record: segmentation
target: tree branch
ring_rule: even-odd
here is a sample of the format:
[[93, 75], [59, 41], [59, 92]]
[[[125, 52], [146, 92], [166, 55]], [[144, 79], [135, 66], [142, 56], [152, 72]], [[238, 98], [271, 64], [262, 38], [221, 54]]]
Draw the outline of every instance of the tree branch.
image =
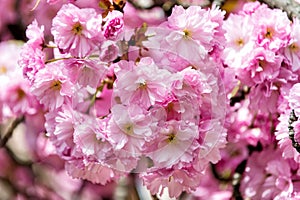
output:
[[6, 132], [6, 134], [4, 134], [4, 136], [0, 138], [0, 148], [4, 147], [8, 141], [11, 137], [15, 129], [18, 125], [24, 121], [24, 116], [23, 116], [19, 118], [17, 118], [15, 119], [10, 126]]
[[292, 127], [293, 122], [297, 121], [298, 119], [298, 118], [295, 114], [294, 110], [292, 110], [290, 114], [289, 120], [288, 123], [289, 137], [292, 142], [293, 147], [297, 150], [298, 153], [300, 153], [300, 144], [295, 140], [294, 135], [295, 133], [293, 125]]
[[242, 161], [237, 167], [234, 174], [233, 175], [232, 184], [233, 188], [233, 192], [232, 199], [239, 200], [243, 200], [243, 199], [242, 195], [240, 191], [240, 187], [242, 176], [245, 170], [247, 163], [247, 159], [246, 159]]
[[258, 0], [259, 2], [267, 4], [270, 8], [276, 8], [280, 9], [284, 11], [288, 14], [289, 18], [292, 19], [296, 17], [296, 18], [300, 18], [300, 4], [298, 3], [294, 0]]

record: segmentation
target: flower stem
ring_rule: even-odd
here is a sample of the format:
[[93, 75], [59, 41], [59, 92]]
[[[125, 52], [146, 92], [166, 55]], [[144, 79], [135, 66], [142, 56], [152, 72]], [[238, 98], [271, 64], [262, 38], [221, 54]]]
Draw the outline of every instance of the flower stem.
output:
[[47, 60], [45, 63], [46, 64], [53, 62], [59, 61], [60, 60], [64, 60], [74, 58], [72, 57], [68, 57], [66, 58], [56, 58]]

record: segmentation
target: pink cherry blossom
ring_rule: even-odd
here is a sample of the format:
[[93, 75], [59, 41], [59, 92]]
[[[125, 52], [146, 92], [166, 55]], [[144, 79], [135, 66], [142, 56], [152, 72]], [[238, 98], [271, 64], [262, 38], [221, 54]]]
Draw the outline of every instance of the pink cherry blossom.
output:
[[66, 66], [68, 77], [70, 77], [71, 82], [75, 84], [77, 83], [81, 86], [84, 87], [89, 86], [93, 88], [96, 88], [100, 83], [100, 82], [105, 75], [107, 70], [107, 68], [104, 63], [100, 62], [96, 60], [79, 59], [71, 58], [73, 59], [68, 59], [64, 61], [65, 66]]
[[291, 30], [290, 21], [288, 18], [286, 13], [278, 9], [272, 10], [268, 8], [261, 6], [253, 13], [253, 20], [258, 23], [255, 27], [255, 33], [257, 33], [257, 44], [269, 50], [276, 51], [283, 47], [285, 47], [289, 42], [291, 35]]
[[291, 26], [292, 28], [291, 36], [291, 40], [289, 42], [288, 46], [284, 49], [284, 53], [283, 53], [288, 62], [291, 66], [293, 71], [297, 71], [300, 67], [299, 65], [300, 61], [300, 40], [299, 36], [300, 32], [300, 23], [298, 19], [296, 17], [293, 22]]
[[105, 23], [103, 27], [103, 34], [106, 39], [115, 40], [119, 38], [124, 30], [124, 27], [123, 14], [119, 11], [114, 10], [108, 13], [108, 14], [103, 20]]
[[[289, 163], [279, 156], [278, 158], [279, 152], [273, 152], [270, 148], [260, 153], [256, 152], [249, 158], [243, 180], [242, 179], [241, 190], [246, 198], [261, 199], [282, 199], [287, 198], [292, 194], [293, 188], [291, 180], [291, 175]], [[269, 176], [263, 176], [266, 172]], [[269, 153], [272, 151], [272, 154]]]
[[143, 108], [147, 108], [152, 105], [156, 102], [163, 102], [165, 97], [168, 93], [170, 86], [170, 73], [166, 70], [158, 68], [151, 58], [142, 58], [136, 66], [132, 63], [127, 64], [129, 68], [122, 68], [126, 65], [118, 65], [119, 68], [115, 67], [115, 71], [117, 79], [114, 89], [114, 96], [118, 96], [123, 104], [135, 103], [143, 107]]
[[[72, 85], [69, 79], [62, 71], [63, 64], [62, 62], [56, 63], [49, 63], [46, 67], [41, 70], [37, 72], [35, 81], [32, 85], [31, 91], [44, 106], [50, 110], [56, 109], [62, 106], [66, 100], [66, 98], [71, 97], [72, 93]], [[51, 71], [47, 70], [51, 68]]]
[[34, 81], [34, 77], [38, 70], [44, 68], [45, 63], [44, 65], [46, 55], [43, 51], [45, 41], [44, 36], [44, 26], [39, 27], [37, 21], [35, 20], [27, 27], [26, 34], [27, 38], [29, 39], [27, 43], [22, 47], [21, 55], [19, 59], [18, 64], [20, 65], [23, 70], [23, 75], [32, 82]]
[[257, 10], [262, 9], [268, 9], [268, 6], [266, 4], [262, 4], [259, 2], [247, 2], [249, 3], [245, 3], [242, 9], [239, 13], [239, 14], [246, 15], [251, 15], [257, 11]]
[[89, 161], [90, 160], [95, 160], [101, 163], [103, 163], [112, 150], [113, 146], [107, 141], [107, 136], [106, 136], [104, 131], [101, 131], [99, 121], [94, 120], [94, 118], [91, 118], [87, 116], [82, 116], [87, 118], [82, 121], [83, 122], [79, 122], [75, 125], [74, 130], [73, 138], [75, 145], [76, 150], [78, 155], [78, 152], [81, 152], [85, 160]]
[[33, 49], [31, 45], [25, 44], [22, 48], [21, 54], [20, 58], [18, 62], [19, 66], [23, 69], [23, 76], [29, 80], [31, 82], [33, 82], [35, 78], [36, 73], [41, 69], [43, 69], [45, 66], [45, 54], [41, 49], [37, 48]]
[[72, 4], [64, 4], [53, 20], [52, 28], [51, 31], [54, 37], [54, 41], [63, 52], [68, 53], [74, 56], [84, 57], [90, 54], [102, 40], [101, 28], [102, 18], [94, 9], [90, 8], [85, 8], [81, 9]]
[[56, 112], [58, 111], [54, 111], [52, 112], [47, 114], [46, 119], [47, 129], [47, 133], [50, 139], [56, 148], [57, 152], [61, 157], [65, 159], [69, 159], [73, 155], [74, 149], [75, 144], [73, 140], [73, 136], [75, 127], [75, 125], [83, 121], [83, 115], [75, 111], [69, 106], [63, 106], [61, 111]]
[[150, 171], [146, 173], [141, 174], [141, 178], [143, 179], [144, 183], [153, 195], [154, 194], [162, 194], [164, 188], [168, 188], [170, 198], [171, 197], [173, 197], [178, 198], [182, 191], [185, 191], [190, 192], [196, 189], [196, 188], [199, 184], [199, 180], [201, 176], [193, 167], [186, 167], [188, 168], [180, 169], [163, 169], [154, 171]]
[[110, 167], [104, 166], [101, 164], [96, 162], [92, 162], [85, 164], [80, 160], [74, 160], [66, 162], [65, 166], [66, 170], [71, 177], [75, 178], [79, 178], [91, 181], [93, 183], [98, 184], [102, 184], [102, 185], [106, 184], [111, 181], [115, 177], [115, 173], [114, 172]]
[[0, 52], [2, 55], [0, 59], [0, 81], [1, 83], [0, 88], [1, 114], [1, 118], [5, 119], [11, 117], [18, 117], [27, 114], [35, 114], [40, 109], [39, 104], [35, 98], [30, 91], [30, 85], [28, 81], [24, 79], [22, 75], [22, 71], [19, 67], [17, 63], [21, 49], [21, 45], [16, 42], [11, 41], [9, 42], [2, 42], [0, 45]]
[[197, 137], [197, 132], [198, 132], [196, 124], [186, 124], [173, 120], [166, 122], [166, 124], [159, 129], [159, 134], [158, 138], [154, 140], [155, 148], [152, 145], [152, 148], [157, 149], [153, 152], [150, 152], [149, 156], [151, 157], [155, 164], [155, 166], [159, 166], [167, 168], [171, 167], [173, 165], [180, 165], [181, 162], [188, 163], [192, 162], [193, 156], [193, 151], [199, 147], [196, 141]]
[[[8, 163], [0, 174], [0, 178], [18, 194], [15, 198], [26, 198], [27, 192], [38, 193], [37, 197], [60, 199], [45, 190], [53, 179], [47, 173], [50, 168], [58, 174], [64, 169], [76, 183], [66, 196], [63, 189], [53, 191], [66, 199], [94, 199], [103, 197], [96, 184], [110, 185], [108, 195], [117, 194], [123, 183], [136, 186], [139, 194], [141, 189], [161, 197], [163, 193], [172, 198], [229, 199], [241, 195], [241, 199], [300, 199], [300, 155], [294, 143], [300, 143], [300, 108], [299, 19], [290, 19], [283, 10], [270, 7], [259, 2], [238, 1], [226, 14], [212, 2], [210, 8], [197, 6], [205, 1], [176, 1], [176, 5], [169, 6], [170, 1], [163, 0], [160, 7], [155, 5], [159, 1], [128, 1], [123, 9], [120, 1], [74, 0], [37, 1], [37, 6], [30, 16], [20, 15], [20, 22], [13, 21], [17, 15], [3, 17], [0, 21], [1, 39], [8, 37], [7, 30], [18, 24], [29, 24], [26, 31], [27, 41], [22, 48], [14, 42], [4, 42], [0, 44], [0, 121], [4, 122], [21, 117], [25, 119], [4, 149], [10, 154], [13, 162], [3, 157], [3, 161]], [[29, 165], [23, 162], [15, 152], [14, 138], [20, 139], [19, 130], [26, 132], [25, 139], [33, 154]], [[33, 177], [37, 174], [47, 177], [47, 186], [37, 184]], [[24, 13], [30, 5], [20, 1], [19, 12]], [[146, 10], [139, 8], [146, 4], [151, 7]], [[291, 120], [292, 111], [297, 116]], [[6, 11], [9, 16], [12, 8]], [[10, 4], [3, 2], [5, 8]], [[13, 172], [7, 172], [10, 166]], [[0, 138], [1, 143], [5, 133]], [[60, 182], [66, 182], [59, 177]], [[19, 176], [21, 181], [16, 181]]]
[[36, 19], [27, 27], [26, 34], [27, 38], [29, 39], [27, 43], [28, 44], [34, 48], [38, 48], [42, 49], [44, 44], [44, 26], [39, 27], [37, 22]]
[[224, 63], [230, 67], [235, 68], [239, 68], [245, 61], [248, 56], [255, 47], [255, 39], [253, 35], [254, 24], [249, 15], [243, 16], [241, 15], [231, 14], [228, 18], [224, 23], [223, 28], [225, 29], [226, 47], [224, 48], [223, 55]]
[[[18, 41], [6, 41], [0, 43], [0, 51], [1, 55], [0, 60], [0, 76], [1, 86], [3, 86], [3, 84], [9, 83], [10, 79], [12, 78], [16, 78], [16, 77], [20, 78], [22, 73], [19, 68], [18, 65], [17, 61], [22, 48], [22, 44], [17, 42]], [[14, 52], [13, 54], [11, 53]]]
[[118, 170], [125, 171], [129, 171], [137, 166], [137, 162], [139, 158], [142, 154], [144, 150], [144, 146], [147, 141], [151, 140], [153, 132], [151, 128], [152, 122], [150, 116], [146, 114], [144, 114], [142, 109], [137, 106], [133, 105], [128, 108], [122, 105], [117, 104], [112, 107], [112, 117], [108, 123], [108, 127], [107, 134], [108, 139], [113, 146], [116, 161], [111, 158], [110, 164]]
[[208, 53], [213, 50], [214, 40], [214, 34], [218, 32], [216, 29], [220, 26], [219, 21], [212, 20], [212, 16], [208, 14], [205, 10], [199, 7], [195, 6], [189, 6], [186, 10], [180, 6], [175, 6], [172, 12], [172, 15], [168, 18], [168, 22], [162, 25], [162, 28], [168, 28], [165, 38], [162, 44], [162, 48], [166, 48], [174, 52], [178, 52], [180, 56], [184, 58], [190, 62], [194, 64], [205, 58]]
[[30, 115], [34, 114], [40, 109], [39, 104], [35, 97], [31, 93], [29, 84], [27, 80], [22, 79], [22, 77], [19, 77], [19, 78], [10, 83], [10, 84], [4, 89], [2, 99], [1, 99], [4, 103], [4, 105], [7, 105], [15, 116], [20, 116], [23, 114], [30, 114]]
[[109, 40], [102, 42], [100, 49], [100, 53], [99, 57], [101, 61], [106, 62], [111, 62], [116, 59], [119, 53], [119, 48], [116, 43], [110, 40]]

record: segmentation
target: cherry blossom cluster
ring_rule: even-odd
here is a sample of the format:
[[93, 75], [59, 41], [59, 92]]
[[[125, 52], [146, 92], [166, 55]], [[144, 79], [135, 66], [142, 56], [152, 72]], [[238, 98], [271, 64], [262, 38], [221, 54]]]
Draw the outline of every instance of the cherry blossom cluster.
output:
[[[228, 143], [223, 159], [217, 164], [216, 168], [226, 174], [219, 173], [221, 177], [234, 179], [234, 174], [241, 175], [240, 192], [242, 196], [255, 199], [276, 199], [299, 198], [299, 151], [296, 147], [298, 142], [297, 116], [299, 111], [297, 112], [299, 72], [299, 20], [294, 18], [292, 22], [282, 10], [269, 8], [265, 5], [256, 2], [246, 4], [237, 14], [232, 14], [224, 21], [225, 39], [226, 37], [225, 47], [221, 54], [225, 69], [225, 81], [228, 85], [228, 95], [231, 107], [228, 114]], [[236, 152], [235, 159], [232, 158], [232, 152]], [[241, 168], [245, 170], [241, 173], [237, 172]], [[296, 116], [292, 116], [294, 112]]]
[[43, 3], [37, 0], [35, 9], [45, 5], [50, 8], [58, 7], [53, 18], [46, 20], [34, 19], [26, 30], [27, 42], [23, 44], [12, 42], [0, 43], [0, 53], [0, 88], [0, 122], [13, 118], [25, 118], [26, 132], [38, 159], [48, 159], [49, 154], [58, 156], [71, 178], [87, 180], [95, 184], [105, 185], [135, 173], [152, 194], [160, 196], [166, 191], [170, 197], [180, 197], [184, 191], [200, 199], [240, 199], [279, 199], [300, 198], [300, 29], [300, 19], [289, 19], [284, 10], [270, 9], [267, 5], [256, 2], [245, 3], [237, 12], [228, 15], [218, 7], [202, 8], [196, 5], [206, 1], [182, 1], [187, 7], [175, 5], [169, 16], [164, 16], [158, 8], [143, 13], [128, 2], [124, 5], [119, 1], [74, 1], [47, 0]]
[[141, 27], [134, 30], [125, 28], [123, 12], [115, 10], [105, 12], [89, 7], [81, 8], [68, 2], [62, 6], [53, 19], [51, 31], [54, 41], [46, 41], [44, 35], [44, 27], [38, 25], [36, 20], [28, 26], [26, 33], [29, 39], [23, 47], [19, 63], [27, 80], [30, 84], [30, 91], [44, 108], [46, 133], [55, 147], [58, 154], [65, 162], [65, 168], [72, 177], [86, 179], [96, 183], [105, 184], [112, 180], [116, 180], [132, 171], [140, 173], [140, 177], [151, 192], [155, 194], [163, 191], [163, 188], [168, 188], [170, 197], [178, 197], [182, 191], [190, 192], [197, 188], [199, 179], [209, 162], [216, 163], [220, 158], [219, 149], [225, 146], [227, 130], [223, 127], [226, 103], [225, 94], [219, 72], [222, 64], [217, 58], [216, 52], [220, 51], [223, 37], [222, 26], [224, 13], [215, 7], [208, 11], [196, 6], [185, 9], [180, 6], [174, 7], [172, 15], [163, 23], [157, 27]]

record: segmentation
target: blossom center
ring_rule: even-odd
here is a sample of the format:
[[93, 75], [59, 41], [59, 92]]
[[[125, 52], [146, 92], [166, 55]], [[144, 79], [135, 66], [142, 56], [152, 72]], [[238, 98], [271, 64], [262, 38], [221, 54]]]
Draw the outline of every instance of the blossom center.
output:
[[168, 113], [172, 111], [174, 108], [174, 103], [170, 102], [170, 104], [169, 102], [166, 108], [166, 109]]
[[170, 133], [172, 134], [168, 135], [168, 139], [167, 139], [169, 143], [175, 140], [175, 134], [174, 133]]
[[265, 35], [265, 38], [272, 39], [273, 35], [273, 30], [271, 28], [267, 28]]
[[24, 92], [25, 91], [20, 88], [17, 89], [17, 94], [18, 100], [19, 100], [23, 99], [26, 95], [26, 93]]
[[146, 82], [143, 82], [139, 83], [139, 88], [142, 89], [146, 89], [147, 87], [147, 86]]
[[191, 37], [191, 31], [190, 31], [186, 29], [183, 30], [184, 36], [184, 38], [188, 38]]
[[264, 69], [267, 63], [265, 61], [261, 60], [259, 60], [258, 65], [259, 63], [259, 68], [260, 66], [263, 70]]
[[83, 29], [82, 25], [78, 22], [74, 24], [72, 28], [72, 32], [77, 35], [80, 35], [83, 30]]
[[4, 66], [0, 66], [0, 74], [6, 74], [7, 72], [7, 68]]
[[289, 49], [293, 52], [298, 52], [299, 51], [299, 47], [296, 43], [292, 43], [289, 47]]
[[125, 133], [131, 135], [133, 134], [133, 124], [129, 123], [125, 125], [124, 128]]
[[60, 90], [61, 88], [61, 82], [58, 80], [54, 80], [52, 83], [50, 88], [54, 90]]
[[237, 39], [235, 43], [240, 47], [244, 46], [244, 42], [243, 39], [239, 38], [240, 39]]

